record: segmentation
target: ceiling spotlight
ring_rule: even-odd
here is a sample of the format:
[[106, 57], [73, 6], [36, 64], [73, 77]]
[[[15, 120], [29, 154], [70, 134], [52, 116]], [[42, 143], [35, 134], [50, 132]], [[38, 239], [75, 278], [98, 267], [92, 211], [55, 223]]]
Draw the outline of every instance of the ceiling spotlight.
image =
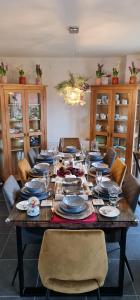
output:
[[70, 34], [75, 34], [79, 33], [79, 27], [77, 26], [70, 26], [69, 25], [68, 30]]

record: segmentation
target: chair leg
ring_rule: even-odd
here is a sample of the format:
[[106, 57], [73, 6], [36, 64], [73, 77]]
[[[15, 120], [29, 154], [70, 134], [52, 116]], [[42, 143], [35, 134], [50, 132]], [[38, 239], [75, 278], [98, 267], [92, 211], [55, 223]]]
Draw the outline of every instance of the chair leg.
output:
[[134, 278], [129, 264], [128, 261], [127, 256], [126, 258], [126, 254], [124, 258], [124, 259], [129, 273], [132, 281], [134, 282]]
[[[19, 268], [19, 266], [18, 263], [13, 277], [12, 281], [11, 285], [12, 284], [13, 287], [15, 282], [15, 281]], [[25, 250], [27, 245], [25, 244], [23, 248], [22, 255], [24, 254]]]
[[48, 289], [46, 289], [46, 294], [47, 300], [50, 300], [50, 290]]
[[100, 289], [98, 287], [97, 292], [97, 300], [101, 300]]

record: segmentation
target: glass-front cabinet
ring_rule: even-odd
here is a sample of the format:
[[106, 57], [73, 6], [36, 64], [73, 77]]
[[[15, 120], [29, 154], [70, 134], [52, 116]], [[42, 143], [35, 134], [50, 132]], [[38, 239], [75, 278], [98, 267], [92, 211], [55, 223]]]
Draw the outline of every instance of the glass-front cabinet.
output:
[[[0, 94], [0, 119], [2, 136], [1, 137], [1, 144], [0, 161], [2, 172], [2, 178], [5, 179], [11, 174], [15, 175], [18, 179], [18, 160], [23, 159], [25, 156], [27, 159], [27, 154], [31, 146], [37, 151], [41, 148], [46, 148], [46, 101], [45, 92], [46, 88], [43, 86], [38, 87], [34, 85], [33, 86], [15, 85], [1, 85], [0, 88], [1, 93]], [[2, 165], [1, 161], [3, 156], [5, 159], [5, 163]]]
[[134, 149], [138, 149], [139, 139], [140, 116], [139, 103], [140, 102], [139, 97], [139, 85], [114, 85], [109, 86], [91, 86], [91, 95], [90, 118], [90, 144], [92, 144], [92, 140], [96, 140], [96, 142], [100, 150], [104, 154], [108, 147], [113, 147], [120, 158], [127, 163], [128, 170], [131, 171], [132, 165], [132, 153]]

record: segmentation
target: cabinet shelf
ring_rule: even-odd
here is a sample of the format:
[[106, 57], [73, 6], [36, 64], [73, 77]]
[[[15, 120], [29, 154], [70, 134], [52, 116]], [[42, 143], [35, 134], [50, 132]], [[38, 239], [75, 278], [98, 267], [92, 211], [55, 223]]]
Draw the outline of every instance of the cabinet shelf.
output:
[[107, 136], [107, 132], [105, 131], [96, 131], [96, 135], [98, 135]]
[[8, 121], [13, 122], [22, 122], [23, 120], [24, 119], [19, 119], [18, 121], [17, 119], [15, 120], [11, 119]]
[[115, 106], [120, 107], [128, 107], [130, 105], [126, 104], [115, 104]]
[[32, 121], [38, 121], [42, 120], [38, 118], [36, 119], [29, 119], [30, 123]]
[[24, 152], [24, 149], [22, 148], [15, 148], [10, 150], [12, 151], [10, 152], [16, 152], [20, 151]]

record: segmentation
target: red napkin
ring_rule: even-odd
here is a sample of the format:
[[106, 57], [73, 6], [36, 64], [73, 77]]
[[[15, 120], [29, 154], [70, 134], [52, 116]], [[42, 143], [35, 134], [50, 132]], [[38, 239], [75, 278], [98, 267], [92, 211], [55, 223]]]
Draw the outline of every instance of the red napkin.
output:
[[91, 215], [84, 219], [76, 219], [74, 220], [66, 219], [55, 214], [53, 215], [51, 219], [51, 223], [89, 223], [96, 222], [97, 218], [96, 219], [96, 215], [97, 214], [93, 213]]

